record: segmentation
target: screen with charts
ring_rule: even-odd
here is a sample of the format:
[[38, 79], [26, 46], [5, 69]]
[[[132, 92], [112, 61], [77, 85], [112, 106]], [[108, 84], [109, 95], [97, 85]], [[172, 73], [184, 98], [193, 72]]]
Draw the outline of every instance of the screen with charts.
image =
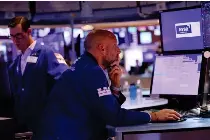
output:
[[190, 9], [184, 10], [165, 12], [161, 13], [161, 28], [163, 47], [164, 51], [168, 51], [187, 50], [194, 50], [203, 49], [203, 38], [202, 31], [201, 12], [201, 8], [193, 8], [195, 9]]
[[202, 54], [188, 54], [184, 55], [180, 55], [160, 56], [156, 56], [154, 71], [153, 80], [152, 90], [151, 94], [175, 95], [197, 95], [198, 93], [199, 82], [202, 58]]

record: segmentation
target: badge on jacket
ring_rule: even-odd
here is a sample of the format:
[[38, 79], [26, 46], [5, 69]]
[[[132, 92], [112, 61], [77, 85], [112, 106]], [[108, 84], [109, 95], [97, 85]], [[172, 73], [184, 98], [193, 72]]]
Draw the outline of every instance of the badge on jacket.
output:
[[58, 53], [54, 53], [59, 63], [62, 63], [67, 65], [67, 64], [64, 59], [62, 55]]
[[28, 56], [26, 62], [29, 63], [36, 63], [38, 58], [39, 57], [32, 56]]
[[99, 97], [103, 96], [110, 95], [112, 94], [110, 88], [108, 87], [104, 87], [102, 88], [98, 88], [97, 90]]

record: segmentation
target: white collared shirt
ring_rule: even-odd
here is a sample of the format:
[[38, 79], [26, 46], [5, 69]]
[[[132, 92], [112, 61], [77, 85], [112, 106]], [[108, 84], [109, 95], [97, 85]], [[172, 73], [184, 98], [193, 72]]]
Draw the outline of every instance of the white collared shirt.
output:
[[107, 69], [106, 68], [105, 73], [109, 86], [111, 86], [111, 81], [109, 77]]
[[111, 85], [111, 81], [109, 77], [107, 69], [104, 70], [102, 69], [106, 77], [108, 83], [110, 87]]
[[36, 44], [36, 41], [34, 41], [25, 51], [21, 56], [21, 72], [23, 76], [23, 72], [24, 73], [27, 62], [27, 57], [31, 55], [31, 53], [33, 50]]

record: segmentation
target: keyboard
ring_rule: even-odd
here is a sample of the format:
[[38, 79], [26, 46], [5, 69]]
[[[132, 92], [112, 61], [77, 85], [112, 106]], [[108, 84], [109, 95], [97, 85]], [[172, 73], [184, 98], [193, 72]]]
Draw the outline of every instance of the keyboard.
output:
[[200, 113], [195, 112], [194, 109], [190, 109], [192, 110], [186, 111], [174, 110], [177, 111], [182, 117], [186, 118], [190, 118], [199, 117], [199, 115]]

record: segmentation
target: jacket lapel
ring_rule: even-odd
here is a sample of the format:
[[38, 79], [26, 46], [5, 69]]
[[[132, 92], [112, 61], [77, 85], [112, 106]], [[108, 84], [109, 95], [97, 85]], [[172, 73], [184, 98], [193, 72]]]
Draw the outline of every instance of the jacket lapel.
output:
[[[20, 89], [22, 86], [22, 75], [20, 66], [21, 60], [21, 55], [17, 56], [17, 58], [14, 64], [15, 71], [14, 74], [14, 79], [13, 80], [15, 81], [13, 81], [15, 84], [14, 83], [15, 87], [15, 91], [18, 91], [22, 89]], [[16, 92], [13, 93], [16, 94]]]
[[[36, 44], [30, 55], [31, 56], [35, 57], [39, 57], [39, 56], [41, 49], [42, 45], [40, 45], [37, 41]], [[28, 61], [26, 64], [25, 71], [23, 75], [24, 76], [29, 72], [31, 68], [35, 66], [36, 65], [32, 65], [32, 63], [28, 63]], [[38, 62], [38, 58], [37, 60], [36, 64]]]

